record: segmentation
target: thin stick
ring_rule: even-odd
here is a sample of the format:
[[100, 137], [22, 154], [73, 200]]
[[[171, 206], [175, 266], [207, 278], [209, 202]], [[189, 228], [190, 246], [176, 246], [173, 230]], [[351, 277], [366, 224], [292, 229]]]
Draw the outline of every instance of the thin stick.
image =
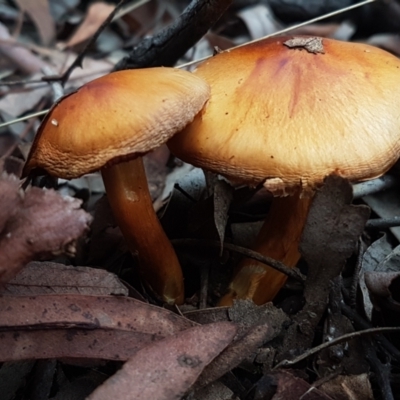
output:
[[25, 121], [29, 119], [35, 118], [41, 116], [42, 116], [48, 113], [49, 109], [44, 110], [40, 111], [18, 118], [14, 119], [4, 123], [0, 124], [0, 128], [2, 128], [16, 123]]
[[366, 224], [366, 228], [381, 229], [400, 226], [400, 219], [399, 215], [391, 218], [380, 218], [372, 219], [368, 220]]
[[381, 327], [379, 328], [373, 328], [367, 329], [360, 331], [352, 332], [336, 338], [328, 342], [326, 342], [320, 345], [308, 350], [301, 355], [291, 360], [283, 360], [272, 369], [277, 369], [279, 368], [293, 365], [319, 352], [324, 349], [334, 345], [339, 344], [345, 341], [353, 339], [360, 336], [374, 334], [384, 332], [400, 332], [400, 327]]
[[64, 86], [68, 80], [71, 74], [76, 67], [82, 67], [82, 62], [88, 51], [91, 46], [93, 45], [104, 30], [112, 21], [117, 13], [121, 8], [127, 0], [120, 0], [113, 10], [104, 21], [96, 32], [91, 38], [84, 48], [82, 52], [78, 55], [74, 61], [70, 66], [64, 73], [64, 74], [60, 76], [46, 77], [42, 77], [43, 81], [58, 81]]
[[[223, 248], [243, 255], [256, 260], [271, 267], [284, 274], [304, 284], [306, 277], [295, 268], [289, 268], [284, 264], [280, 262], [269, 257], [264, 256], [252, 250], [243, 247], [228, 243], [224, 243]], [[194, 239], [175, 239], [170, 242], [175, 246], [185, 245], [194, 246], [208, 246], [220, 248], [221, 245], [219, 241], [202, 240]]]

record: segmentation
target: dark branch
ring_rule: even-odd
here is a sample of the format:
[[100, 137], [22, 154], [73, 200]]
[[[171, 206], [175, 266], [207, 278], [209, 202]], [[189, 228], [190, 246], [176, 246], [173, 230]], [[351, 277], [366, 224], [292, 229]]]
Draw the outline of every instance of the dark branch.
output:
[[195, 44], [218, 20], [232, 3], [232, 0], [193, 0], [176, 21], [162, 31], [150, 38], [145, 38], [137, 45], [133, 49], [128, 56], [123, 59], [116, 65], [115, 70], [131, 69], [148, 67], [163, 66], [173, 66], [181, 56]]

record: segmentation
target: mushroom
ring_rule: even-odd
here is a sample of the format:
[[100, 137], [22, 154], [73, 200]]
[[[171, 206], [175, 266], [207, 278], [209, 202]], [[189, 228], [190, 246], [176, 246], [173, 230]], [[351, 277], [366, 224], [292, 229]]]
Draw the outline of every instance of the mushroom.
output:
[[153, 208], [141, 156], [164, 143], [173, 135], [192, 121], [209, 97], [209, 86], [204, 80], [188, 72], [170, 68], [151, 68], [116, 72], [89, 82], [73, 93], [66, 96], [53, 106], [40, 126], [25, 165], [23, 175], [26, 176], [33, 171], [45, 170], [50, 175], [67, 179], [75, 178], [94, 171], [101, 170], [109, 202], [115, 217], [132, 253], [137, 254], [140, 273], [148, 287], [162, 300], [170, 304], [183, 302], [184, 296], [182, 271], [174, 250], [161, 226]]
[[[276, 37], [221, 53], [202, 63], [194, 73], [208, 82], [211, 87], [211, 99], [190, 125], [168, 142], [173, 153], [185, 161], [222, 175], [234, 182], [255, 186], [261, 184], [274, 195], [270, 211], [255, 243], [254, 250], [294, 267], [300, 257], [298, 245], [314, 190], [321, 185], [327, 175], [336, 174], [355, 182], [379, 177], [387, 171], [399, 157], [400, 143], [400, 121], [398, 108], [400, 104], [400, 60], [394, 56], [373, 46], [312, 37]], [[254, 260], [243, 259], [238, 267], [227, 294], [220, 303], [228, 306], [236, 298], [250, 298], [259, 305], [272, 300], [286, 280], [286, 276]]]

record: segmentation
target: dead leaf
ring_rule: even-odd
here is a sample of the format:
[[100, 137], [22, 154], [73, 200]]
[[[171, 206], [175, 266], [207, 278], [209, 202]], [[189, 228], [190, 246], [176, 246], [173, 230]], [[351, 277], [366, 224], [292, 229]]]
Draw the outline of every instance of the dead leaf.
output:
[[162, 334], [153, 335], [153, 334], [115, 329], [102, 328], [92, 329], [71, 329], [46, 328], [32, 330], [28, 329], [22, 330], [19, 329], [0, 332], [0, 338], [2, 345], [0, 348], [0, 362], [11, 361], [66, 358], [69, 359], [90, 359], [103, 360], [126, 361], [142, 348], [164, 338]]
[[246, 25], [247, 29], [249, 30], [251, 39], [257, 39], [271, 34], [283, 28], [282, 24], [279, 23], [273, 14], [269, 6], [264, 4], [259, 4], [253, 6], [244, 8], [238, 12], [238, 16], [243, 20]]
[[194, 323], [168, 311], [130, 298], [109, 296], [59, 295], [41, 295], [35, 297], [29, 296], [7, 297], [0, 297], [0, 326], [2, 330], [11, 329], [41, 328], [45, 327], [94, 329], [99, 328], [116, 329], [130, 331], [136, 331], [152, 335], [157, 334], [164, 336], [173, 334], [180, 330], [192, 327]]
[[18, 390], [22, 387], [26, 386], [27, 379], [29, 378], [29, 375], [34, 367], [35, 361], [26, 361], [17, 363], [11, 362], [2, 364], [0, 371], [0, 391], [2, 400], [15, 400], [15, 395]]
[[2, 343], [0, 350], [0, 361], [12, 360], [54, 358], [91, 358], [115, 360], [126, 360], [141, 348], [163, 338], [197, 325], [196, 324], [167, 310], [138, 301], [131, 298], [110, 296], [58, 295], [42, 295], [37, 297], [29, 296], [10, 296], [0, 297], [0, 339]]
[[223, 250], [223, 246], [225, 235], [226, 226], [228, 221], [228, 216], [229, 208], [233, 198], [234, 189], [231, 185], [224, 181], [220, 180], [216, 180], [214, 183], [213, 199], [214, 201], [214, 221], [218, 234], [220, 242], [220, 256], [222, 256]]
[[250, 327], [265, 323], [269, 323], [273, 329], [281, 330], [281, 326], [287, 319], [287, 315], [282, 310], [277, 308], [270, 302], [260, 306], [256, 305], [253, 301], [247, 299], [245, 300], [235, 300], [233, 306], [228, 308], [228, 313], [230, 320], [245, 327]]
[[230, 307], [214, 307], [212, 308], [207, 308], [196, 310], [186, 311], [183, 315], [187, 318], [197, 323], [202, 324], [206, 324], [225, 321], [230, 321], [228, 312]]
[[21, 204], [21, 199], [19, 191], [19, 183], [17, 179], [12, 176], [3, 175], [0, 179], [0, 202], [1, 206], [0, 211], [0, 233], [9, 218], [13, 218], [17, 214], [19, 205]]
[[7, 283], [2, 291], [0, 288], [1, 295], [11, 295], [16, 296], [27, 295], [34, 296], [44, 294], [70, 294], [93, 295], [121, 295], [128, 296], [128, 290], [119, 280], [116, 275], [102, 269], [83, 267], [74, 267], [52, 262], [30, 262], [18, 275]]
[[272, 400], [300, 400], [298, 399], [307, 400], [334, 400], [335, 398], [331, 397], [323, 392], [317, 388], [313, 387], [308, 383], [304, 380], [295, 376], [289, 372], [285, 371], [280, 371], [270, 375], [275, 379], [275, 383], [277, 387], [275, 395], [272, 398]]
[[[381, 218], [389, 219], [400, 215], [400, 200], [398, 187], [390, 187], [392, 188], [368, 195], [363, 197], [363, 201]], [[400, 240], [400, 227], [391, 227], [390, 230], [399, 242]]]
[[[321, 350], [316, 357], [315, 368], [319, 377], [330, 377], [333, 371], [337, 372], [344, 371], [350, 375], [357, 375], [369, 370], [369, 365], [365, 357], [365, 351], [360, 340], [356, 339], [351, 339], [345, 342], [337, 344]], [[332, 281], [328, 308], [324, 321], [323, 328], [322, 342], [329, 342], [346, 334], [354, 332], [354, 328], [350, 319], [342, 314], [341, 304], [343, 304], [342, 290], [343, 284], [342, 277], [338, 276]]]
[[62, 197], [56, 192], [52, 190], [42, 190], [34, 187], [27, 190], [24, 194], [18, 190], [18, 184], [9, 183], [14, 179], [3, 175], [0, 179], [0, 192], [3, 199], [0, 214], [0, 221], [4, 221], [0, 228], [0, 282], [5, 283], [12, 279], [31, 259], [53, 255], [66, 254], [73, 255], [75, 251], [76, 240], [87, 230], [92, 217], [80, 208], [81, 201], [70, 197]]
[[304, 295], [307, 303], [315, 305], [315, 312], [319, 317], [325, 308], [331, 280], [340, 274], [346, 261], [350, 257], [354, 250], [358, 239], [362, 233], [370, 212], [368, 207], [351, 205], [352, 197], [352, 188], [348, 181], [338, 176], [331, 176], [326, 179], [323, 188], [318, 190], [311, 206], [300, 244], [300, 250], [309, 267]]
[[21, 10], [27, 13], [34, 23], [40, 35], [42, 43], [46, 46], [49, 45], [55, 36], [55, 25], [52, 17], [50, 13], [48, 0], [15, 0]]
[[[0, 109], [3, 115], [5, 113], [12, 117], [16, 117], [27, 112], [35, 109], [39, 104], [50, 92], [50, 88], [45, 84], [43, 85], [38, 85], [34, 87], [27, 85], [23, 86], [17, 90], [11, 91], [0, 100]], [[35, 79], [40, 78], [43, 74], [35, 74], [30, 78]]]
[[150, 399], [165, 400], [179, 400], [192, 385], [205, 367], [231, 342], [236, 332], [236, 326], [230, 323], [216, 323], [192, 328], [153, 344], [141, 350], [124, 364], [122, 368], [89, 396], [87, 400], [96, 400], [116, 398], [125, 399], [146, 400]]
[[397, 34], [383, 33], [379, 33], [381, 34], [376, 34], [367, 39], [367, 43], [377, 47], [380, 47], [398, 56], [400, 55], [400, 39]]
[[255, 305], [251, 300], [240, 300], [234, 302], [234, 306], [227, 309], [230, 320], [237, 324], [239, 328], [238, 333], [234, 341], [209, 365], [205, 368], [195, 386], [196, 390], [218, 379], [231, 370], [239, 365], [245, 359], [252, 356], [255, 358], [257, 349], [268, 342], [281, 333], [282, 325], [288, 321], [288, 317], [282, 310], [278, 309], [270, 303], [260, 306]]
[[334, 175], [326, 178], [324, 186], [317, 191], [313, 200], [302, 236], [300, 246], [300, 251], [307, 263], [309, 268], [304, 292], [305, 306], [294, 318], [295, 323], [290, 326], [288, 333], [285, 337], [283, 347], [283, 353], [296, 349], [301, 350], [310, 347], [314, 339], [315, 330], [325, 310], [327, 305], [331, 282], [334, 278], [340, 275], [347, 259], [354, 251], [357, 241], [361, 235], [369, 215], [369, 208], [365, 206], [359, 206], [351, 205], [352, 199], [352, 188], [349, 182], [343, 178]]
[[398, 289], [400, 281], [400, 272], [380, 272], [374, 271], [365, 273], [365, 282], [378, 311], [383, 312], [387, 309], [392, 311], [394, 313], [400, 313], [400, 305], [398, 293]]
[[359, 287], [361, 291], [362, 297], [362, 303], [366, 317], [371, 321], [372, 317], [373, 306], [370, 298], [369, 291], [366, 285], [365, 280], [365, 273], [369, 271], [371, 272], [377, 270], [379, 265], [381, 264], [392, 251], [392, 246], [389, 242], [386, 234], [385, 234], [373, 243], [371, 245], [366, 251], [363, 256], [362, 265], [360, 273], [359, 282]]
[[79, 27], [66, 44], [66, 47], [70, 48], [75, 46], [87, 40], [93, 36], [101, 25], [106, 19], [113, 10], [115, 6], [102, 2], [95, 2], [90, 5], [88, 9], [87, 14], [82, 22]]
[[257, 349], [264, 344], [271, 340], [280, 333], [281, 329], [270, 325], [268, 323], [264, 323], [248, 328], [245, 334], [242, 333], [240, 338], [234, 341], [205, 368], [195, 385], [195, 389], [201, 388], [220, 378], [228, 372], [235, 368], [244, 360], [252, 356], [255, 358]]
[[190, 393], [186, 398], [188, 400], [239, 400], [239, 398], [235, 396], [233, 391], [231, 390], [221, 382], [217, 381], [210, 384], [194, 393]]
[[0, 53], [7, 58], [12, 61], [13, 67], [14, 69], [16, 67], [25, 73], [32, 74], [41, 72], [41, 69], [47, 65], [47, 64], [29, 50], [25, 48], [20, 46], [16, 40], [11, 36], [6, 26], [0, 23]]
[[357, 375], [350, 375], [348, 376], [340, 375], [324, 383], [319, 388], [327, 394], [331, 396], [336, 400], [373, 400], [374, 398], [368, 374], [364, 374]]

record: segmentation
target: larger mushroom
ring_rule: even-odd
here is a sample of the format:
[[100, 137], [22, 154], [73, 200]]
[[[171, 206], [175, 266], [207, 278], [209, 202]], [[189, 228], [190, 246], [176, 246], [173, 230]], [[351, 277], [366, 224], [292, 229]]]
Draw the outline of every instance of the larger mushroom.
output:
[[[387, 171], [399, 157], [400, 143], [400, 61], [394, 56], [380, 49], [366, 45], [309, 37], [277, 37], [219, 54], [199, 66], [194, 74], [205, 79], [211, 86], [211, 97], [205, 108], [188, 127], [168, 142], [173, 153], [187, 162], [223, 175], [232, 181], [253, 185], [262, 184], [275, 196], [270, 211], [254, 247], [257, 251], [294, 267], [299, 259], [298, 245], [314, 189], [319, 186], [327, 175], [337, 174], [354, 182], [378, 177]], [[259, 304], [272, 300], [287, 279], [284, 275], [254, 260], [244, 259], [238, 267], [227, 294], [220, 304], [230, 305], [234, 298], [250, 298]]]
[[153, 209], [141, 156], [164, 143], [173, 135], [190, 123], [209, 97], [209, 86], [205, 81], [191, 73], [171, 68], [153, 68], [149, 69], [115, 72], [88, 83], [72, 94], [68, 95], [55, 104], [42, 122], [28, 157], [24, 170], [24, 176], [35, 170], [44, 170], [51, 175], [67, 179], [75, 178], [93, 171], [101, 170], [109, 201], [117, 222], [132, 252], [138, 256], [140, 271], [146, 284], [160, 299], [168, 303], [183, 303], [184, 296], [182, 272], [175, 252], [164, 232]]

